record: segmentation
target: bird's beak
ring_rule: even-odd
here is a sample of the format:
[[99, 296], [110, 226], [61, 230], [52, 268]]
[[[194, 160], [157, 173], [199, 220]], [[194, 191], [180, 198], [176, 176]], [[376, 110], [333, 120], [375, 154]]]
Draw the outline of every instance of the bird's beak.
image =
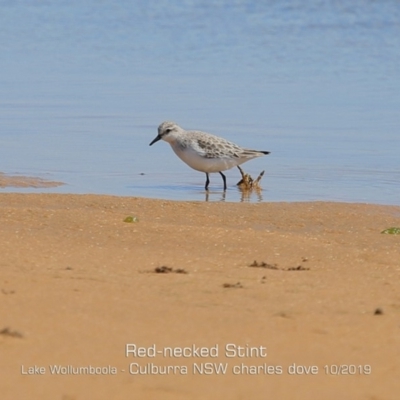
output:
[[149, 144], [150, 146], [157, 142], [157, 141], [161, 140], [161, 136], [160, 135], [156, 135], [158, 136]]

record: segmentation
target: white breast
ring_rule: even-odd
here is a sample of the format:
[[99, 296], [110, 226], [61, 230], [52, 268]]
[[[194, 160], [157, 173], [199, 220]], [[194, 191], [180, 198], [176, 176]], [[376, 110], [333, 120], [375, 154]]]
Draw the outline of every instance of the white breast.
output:
[[193, 169], [203, 172], [211, 173], [216, 172], [224, 171], [229, 169], [240, 164], [246, 160], [241, 160], [235, 157], [213, 158], [204, 158], [201, 154], [191, 147], [182, 148], [182, 147], [174, 143], [175, 144], [170, 143], [172, 148], [178, 157]]

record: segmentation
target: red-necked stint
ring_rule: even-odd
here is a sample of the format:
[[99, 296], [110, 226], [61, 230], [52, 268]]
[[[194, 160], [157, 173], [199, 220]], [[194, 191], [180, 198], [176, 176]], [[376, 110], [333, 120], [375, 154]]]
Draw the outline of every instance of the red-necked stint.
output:
[[198, 171], [204, 172], [206, 176], [205, 190], [208, 190], [209, 182], [209, 173], [214, 173], [218, 172], [222, 177], [224, 185], [224, 192], [227, 189], [226, 176], [221, 172], [232, 168], [250, 160], [271, 153], [267, 151], [260, 151], [243, 148], [223, 138], [207, 133], [199, 131], [186, 131], [175, 123], [168, 121], [164, 121], [158, 128], [158, 135], [150, 144], [150, 146], [162, 139], [170, 144], [173, 150], [179, 158], [192, 168]]

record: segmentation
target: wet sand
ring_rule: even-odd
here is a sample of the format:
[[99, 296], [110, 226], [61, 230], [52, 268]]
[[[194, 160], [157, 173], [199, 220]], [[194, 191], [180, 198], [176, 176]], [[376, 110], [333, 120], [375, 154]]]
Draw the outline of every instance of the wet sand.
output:
[[61, 182], [47, 180], [35, 177], [31, 177], [16, 175], [10, 175], [0, 172], [0, 188], [10, 187], [29, 188], [27, 187], [36, 188], [44, 188], [55, 187], [60, 186], [65, 184]]
[[[307, 399], [311, 397], [325, 399], [397, 399], [400, 387], [400, 236], [380, 234], [383, 229], [400, 225], [400, 207], [336, 203], [224, 203], [180, 202], [109, 196], [41, 194], [0, 194], [1, 218], [0, 343], [1, 399], [57, 399], [68, 400], [93, 399]], [[220, 364], [225, 372], [213, 369]], [[131, 216], [133, 223], [123, 221]], [[126, 356], [127, 343], [131, 352]]]

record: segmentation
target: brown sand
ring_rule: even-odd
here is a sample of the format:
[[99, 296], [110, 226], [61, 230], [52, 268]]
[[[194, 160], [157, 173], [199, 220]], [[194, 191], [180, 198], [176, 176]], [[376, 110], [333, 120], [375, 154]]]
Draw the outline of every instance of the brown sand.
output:
[[38, 188], [55, 187], [60, 186], [65, 184], [61, 182], [52, 181], [34, 177], [7, 175], [1, 172], [0, 173], [0, 188], [11, 187], [16, 187], [25, 188], [29, 187]]
[[[400, 236], [380, 234], [383, 229], [400, 225], [400, 207], [331, 203], [275, 203], [249, 204], [180, 202], [92, 195], [2, 194], [0, 198], [1, 229], [0, 334], [1, 399], [103, 400], [118, 399], [362, 399], [377, 400], [398, 399], [400, 390]], [[80, 367], [108, 367], [109, 374], [50, 374], [52, 365]], [[178, 357], [184, 347], [205, 347], [204, 352], [218, 345], [218, 357]], [[227, 363], [226, 374], [199, 374], [195, 368], [208, 363]], [[148, 348], [147, 357], [125, 357], [126, 343]], [[144, 366], [150, 363], [156, 367], [155, 373], [134, 374], [137, 364]], [[162, 352], [173, 346], [177, 356], [159, 354], [150, 358], [152, 346]], [[256, 348], [248, 357], [240, 357], [238, 346]], [[290, 374], [288, 368], [294, 363], [303, 374]], [[128, 216], [138, 217], [138, 222], [122, 222]], [[171, 367], [168, 375], [161, 375], [161, 366]], [[154, 273], [156, 267], [164, 267], [164, 273]], [[225, 353], [228, 344], [236, 353]], [[326, 365], [334, 375], [326, 374]]]

